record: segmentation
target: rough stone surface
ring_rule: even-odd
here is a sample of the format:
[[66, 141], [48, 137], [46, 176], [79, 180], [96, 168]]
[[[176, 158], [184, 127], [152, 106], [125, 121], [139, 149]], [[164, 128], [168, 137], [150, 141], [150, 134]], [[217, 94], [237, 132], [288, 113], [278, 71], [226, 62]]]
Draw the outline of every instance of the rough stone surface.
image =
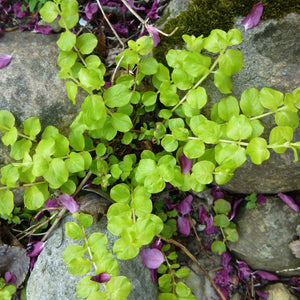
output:
[[300, 215], [283, 202], [278, 196], [270, 196], [267, 200], [266, 204], [258, 204], [256, 208], [251, 210], [246, 208], [245, 205], [241, 205], [238, 210], [237, 214], [233, 221], [237, 226], [239, 237], [239, 241], [230, 243], [231, 249], [239, 259], [246, 261], [250, 267], [256, 270], [264, 270], [274, 272], [284, 276], [296, 275], [300, 275], [300, 270], [288, 271], [282, 271], [289, 269], [295, 269], [300, 267], [300, 260], [294, 256], [287, 245], [293, 240], [296, 233], [296, 228], [300, 221]]
[[[244, 59], [244, 68], [232, 77], [233, 89], [232, 94], [239, 99], [241, 94], [245, 89], [253, 87], [260, 89], [264, 87], [270, 87], [278, 90], [284, 93], [291, 92], [295, 89], [300, 86], [300, 34], [299, 30], [300, 22], [300, 15], [296, 14], [290, 14], [283, 19], [278, 21], [273, 20], [261, 21], [258, 26], [246, 31], [241, 25], [242, 18], [236, 18], [235, 27], [242, 31], [243, 37], [243, 43], [237, 47], [243, 53]], [[270, 159], [258, 166], [253, 164], [248, 160], [244, 165], [237, 170], [231, 181], [223, 187], [234, 192], [247, 193], [255, 192], [262, 193], [275, 193], [283, 191], [291, 191], [300, 189], [300, 162], [294, 162], [294, 156], [292, 151], [288, 150], [283, 154], [277, 154], [272, 151]], [[264, 124], [265, 128], [264, 137], [267, 138], [272, 127], [275, 125], [272, 117], [264, 120]], [[210, 95], [211, 99], [216, 99], [220, 100], [223, 96], [211, 87], [212, 92]], [[298, 127], [294, 134], [294, 141], [300, 141], [300, 128]]]
[[264, 291], [269, 293], [268, 300], [297, 300], [297, 297], [293, 296], [285, 286], [284, 284], [280, 283], [275, 283], [277, 284], [272, 284], [268, 285], [265, 289], [266, 290]]
[[[299, 14], [292, 13], [279, 20], [270, 20], [262, 21], [255, 27], [246, 31], [241, 24], [242, 17], [236, 18], [234, 27], [239, 29], [242, 33], [243, 37], [243, 43], [235, 47], [243, 52], [244, 60], [244, 68], [232, 77], [233, 88], [232, 95], [239, 99], [243, 91], [248, 88], [254, 87], [260, 90], [262, 87], [268, 87], [276, 89], [284, 93], [291, 92], [296, 88], [300, 86], [300, 18]], [[235, 171], [235, 174], [230, 182], [225, 184], [223, 188], [233, 192], [248, 194], [252, 192], [263, 193], [276, 193], [296, 190], [300, 189], [300, 162], [294, 162], [294, 158], [293, 151], [289, 150], [282, 154], [277, 154], [271, 151], [271, 156], [269, 160], [258, 166], [251, 163], [250, 159], [241, 167]], [[206, 87], [209, 101], [207, 107], [204, 111], [206, 115], [210, 116], [210, 109], [214, 103], [227, 96], [219, 92], [213, 83], [213, 76], [211, 75], [204, 85]], [[189, 1], [175, 1], [171, 1], [166, 12], [169, 13], [168, 18], [175, 18], [183, 11], [187, 9], [187, 5]], [[270, 131], [275, 125], [272, 117], [264, 119], [265, 131], [263, 137], [268, 138]], [[295, 141], [300, 141], [300, 127], [295, 131], [294, 138]]]
[[[51, 300], [55, 299], [64, 300], [76, 300], [76, 287], [81, 278], [80, 276], [76, 276], [69, 273], [62, 257], [62, 253], [67, 246], [77, 243], [66, 236], [62, 237], [62, 231], [66, 222], [74, 220], [69, 214], [62, 222], [60, 226], [53, 233], [48, 240], [43, 251], [39, 256], [37, 261], [28, 281], [27, 288], [27, 300]], [[130, 300], [153, 300], [157, 299], [157, 286], [152, 283], [151, 274], [150, 270], [145, 267], [140, 256], [128, 261], [119, 261], [119, 275], [127, 276], [132, 284], [131, 292], [127, 299]], [[106, 219], [102, 218], [99, 222], [87, 229], [88, 236], [93, 232], [101, 232], [107, 235], [108, 239], [108, 245], [107, 249], [112, 250], [113, 244], [118, 238], [110, 234], [106, 228]]]
[[[63, 132], [67, 132], [68, 127], [73, 120], [80, 108], [80, 103], [83, 99], [82, 94], [78, 98], [78, 103], [75, 107], [67, 96], [65, 82], [61, 79], [57, 78], [59, 71], [57, 64], [57, 58], [59, 53], [59, 49], [56, 43], [59, 36], [55, 34], [49, 35], [38, 34], [31, 32], [24, 32], [16, 31], [7, 33], [0, 39], [0, 55], [7, 54], [12, 55], [12, 60], [8, 66], [0, 70], [0, 110], [8, 110], [15, 116], [17, 124], [20, 125], [23, 121], [32, 116], [39, 117], [43, 128], [49, 125], [57, 126]], [[1, 148], [0, 154], [0, 164], [6, 164], [8, 159], [5, 155], [6, 149]]]

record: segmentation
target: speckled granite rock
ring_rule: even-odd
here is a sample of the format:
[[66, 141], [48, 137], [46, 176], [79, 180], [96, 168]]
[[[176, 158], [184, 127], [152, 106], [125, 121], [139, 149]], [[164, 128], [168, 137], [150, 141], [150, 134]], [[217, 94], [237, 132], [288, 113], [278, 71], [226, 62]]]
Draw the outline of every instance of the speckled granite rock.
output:
[[[57, 58], [59, 53], [59, 49], [56, 42], [59, 37], [57, 34], [47, 35], [38, 34], [31, 32], [24, 32], [17, 31], [6, 33], [0, 40], [0, 55], [7, 54], [12, 55], [12, 60], [8, 66], [0, 70], [0, 110], [9, 110], [15, 116], [17, 124], [21, 124], [26, 119], [32, 116], [39, 117], [43, 128], [49, 125], [57, 126], [63, 132], [67, 132], [70, 124], [80, 109], [80, 105], [85, 97], [81, 94], [78, 98], [78, 103], [75, 107], [68, 98], [64, 81], [58, 78], [59, 68], [57, 65]], [[6, 163], [7, 158], [0, 154], [0, 164]]]
[[[66, 222], [74, 220], [70, 214], [65, 218], [60, 226], [53, 233], [47, 241], [44, 249], [39, 256], [37, 261], [28, 281], [27, 288], [27, 300], [52, 300], [56, 299], [63, 300], [76, 300], [76, 287], [81, 278], [80, 276], [76, 276], [69, 273], [62, 257], [63, 250], [71, 244], [78, 243], [78, 241], [71, 240], [68, 236], [64, 236], [62, 242], [62, 231]], [[127, 276], [131, 282], [131, 292], [127, 299], [130, 300], [156, 300], [158, 291], [157, 286], [152, 282], [150, 270], [145, 267], [140, 256], [131, 260], [119, 261], [119, 275]], [[106, 219], [102, 218], [98, 223], [94, 224], [86, 230], [89, 236], [92, 232], [101, 232], [107, 235], [108, 239], [108, 245], [107, 249], [112, 250], [113, 243], [119, 238], [109, 233], [106, 228]]]
[[239, 237], [239, 241], [230, 243], [231, 250], [235, 253], [238, 258], [247, 262], [252, 269], [264, 270], [273, 272], [280, 271], [278, 274], [285, 276], [292, 275], [300, 276], [300, 269], [288, 272], [282, 270], [291, 269], [295, 269], [300, 267], [300, 260], [294, 256], [288, 245], [293, 240], [296, 233], [296, 228], [300, 221], [300, 215], [283, 202], [278, 196], [270, 196], [267, 200], [266, 204], [258, 204], [255, 209], [248, 209], [242, 204], [238, 209], [237, 216], [232, 220], [237, 226]]
[[[243, 27], [240, 25], [242, 18], [236, 18], [235, 27], [241, 30], [243, 35], [243, 43], [236, 48], [240, 49], [244, 57], [244, 68], [239, 72], [233, 76], [233, 95], [239, 99], [242, 92], [247, 88], [254, 87], [260, 90], [263, 87], [270, 87], [278, 90], [284, 93], [291, 92], [295, 89], [300, 86], [300, 15], [296, 14], [290, 14], [280, 21], [270, 20], [260, 22], [258, 26], [245, 31]], [[288, 150], [283, 154], [277, 154], [272, 151], [270, 159], [259, 166], [252, 164], [249, 160], [241, 167], [236, 171], [234, 176], [230, 182], [224, 185], [224, 188], [235, 192], [246, 193], [256, 192], [261, 193], [277, 193], [283, 191], [291, 191], [300, 189], [300, 161], [294, 163], [294, 156], [292, 151]], [[275, 125], [272, 118], [263, 119], [265, 128], [264, 137], [268, 137], [271, 128]], [[210, 99], [221, 99], [223, 96], [217, 91], [210, 88]], [[298, 127], [294, 134], [294, 141], [300, 141], [300, 128]]]
[[272, 284], [268, 285], [265, 289], [266, 290], [264, 291], [269, 293], [268, 300], [297, 300], [297, 297], [296, 297], [290, 293], [288, 289], [281, 283], [275, 283], [277, 284]]

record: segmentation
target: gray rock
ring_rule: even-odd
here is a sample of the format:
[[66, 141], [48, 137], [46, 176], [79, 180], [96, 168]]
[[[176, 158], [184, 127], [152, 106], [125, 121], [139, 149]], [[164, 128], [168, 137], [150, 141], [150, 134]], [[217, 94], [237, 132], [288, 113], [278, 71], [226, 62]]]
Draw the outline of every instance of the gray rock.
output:
[[280, 283], [275, 283], [277, 284], [272, 284], [268, 285], [265, 289], [266, 290], [264, 291], [269, 293], [268, 300], [297, 300], [297, 297], [293, 296], [285, 286], [284, 284]]
[[[300, 19], [299, 14], [292, 13], [279, 20], [272, 20], [260, 21], [259, 25], [246, 31], [241, 24], [243, 17], [236, 17], [234, 27], [240, 30], [243, 36], [243, 43], [235, 47], [243, 52], [244, 60], [244, 68], [232, 77], [233, 88], [232, 93], [238, 100], [245, 89], [254, 87], [260, 90], [262, 87], [270, 87], [278, 90], [284, 93], [291, 92], [295, 89], [300, 86], [300, 31], [299, 33]], [[283, 154], [277, 154], [272, 151], [270, 159], [259, 166], [255, 165], [248, 159], [245, 164], [236, 171], [231, 181], [223, 186], [223, 188], [233, 192], [242, 193], [249, 193], [253, 192], [262, 193], [275, 193], [300, 189], [300, 162], [294, 162], [293, 150], [289, 150]], [[207, 116], [210, 116], [210, 110], [214, 103], [227, 96], [219, 92], [213, 82], [213, 77], [211, 74], [203, 86], [206, 88], [209, 100], [204, 112]], [[183, 11], [187, 10], [189, 1], [175, 1], [171, 1], [166, 11], [168, 19], [177, 17]], [[268, 139], [270, 131], [275, 125], [273, 116], [264, 119], [263, 123], [265, 127], [265, 131], [263, 137]], [[294, 137], [294, 141], [300, 141], [300, 127], [295, 132]]]
[[[78, 104], [74, 106], [68, 98], [64, 80], [58, 78], [59, 68], [57, 65], [57, 58], [59, 53], [59, 49], [56, 42], [60, 35], [45, 35], [28, 32], [21, 32], [17, 31], [8, 33], [1, 38], [0, 45], [0, 55], [7, 54], [12, 55], [12, 60], [8, 66], [0, 70], [0, 110], [8, 110], [15, 116], [18, 126], [25, 120], [30, 117], [39, 117], [43, 128], [49, 125], [56, 126], [61, 132], [68, 133], [68, 128], [80, 109], [80, 105], [84, 98], [81, 93], [77, 99]], [[4, 164], [8, 162], [8, 158], [3, 155], [7, 153], [7, 149], [0, 150], [0, 164]]]
[[[63, 300], [78, 299], [76, 296], [76, 287], [81, 278], [80, 276], [76, 276], [69, 273], [62, 257], [62, 253], [66, 247], [72, 244], [81, 242], [72, 240], [66, 236], [62, 237], [62, 230], [64, 230], [64, 224], [69, 221], [73, 221], [73, 217], [69, 215], [64, 219], [59, 227], [55, 230], [48, 240], [44, 249], [39, 256], [34, 268], [29, 278], [27, 285], [27, 300], [51, 300], [56, 299]], [[119, 275], [127, 276], [131, 282], [132, 287], [131, 292], [127, 299], [132, 300], [153, 300], [157, 299], [157, 286], [152, 283], [151, 274], [150, 270], [145, 267], [140, 256], [131, 260], [123, 261], [118, 261], [119, 265]], [[108, 239], [108, 245], [107, 249], [112, 250], [113, 244], [118, 238], [109, 233], [106, 228], [106, 219], [102, 218], [99, 222], [87, 229], [88, 236], [93, 232], [101, 232], [107, 235]]]
[[[237, 47], [243, 53], [244, 59], [244, 68], [232, 77], [233, 86], [232, 95], [240, 99], [240, 96], [245, 89], [253, 87], [259, 89], [266, 87], [270, 87], [278, 90], [284, 93], [291, 92], [295, 89], [300, 86], [300, 34], [299, 30], [300, 22], [300, 16], [294, 13], [287, 15], [284, 19], [277, 21], [273, 20], [261, 21], [257, 27], [245, 31], [241, 24], [242, 18], [236, 18], [235, 27], [242, 31], [243, 37], [243, 43]], [[260, 193], [276, 193], [284, 191], [291, 191], [300, 189], [300, 162], [294, 162], [294, 158], [293, 151], [289, 150], [282, 154], [277, 154], [271, 151], [271, 157], [261, 165], [254, 165], [249, 160], [235, 172], [235, 174], [230, 182], [224, 185], [224, 188], [234, 192], [245, 193], [257, 192]], [[271, 129], [275, 126], [274, 117], [263, 119], [265, 129], [263, 137], [268, 138]], [[213, 87], [212, 82], [208, 83], [210, 99], [220, 100], [224, 96]], [[294, 134], [294, 141], [300, 141], [300, 128], [298, 127]]]
[[237, 226], [239, 237], [239, 241], [230, 243], [230, 248], [238, 258], [247, 262], [252, 269], [259, 270], [264, 270], [277, 273], [284, 276], [295, 275], [300, 275], [300, 259], [294, 256], [287, 245], [293, 240], [296, 233], [296, 228], [300, 221], [300, 217], [299, 213], [294, 211], [280, 199], [276, 196], [270, 196], [267, 200], [266, 204], [258, 204], [255, 209], [247, 209], [244, 204], [239, 208], [236, 217], [232, 220]]

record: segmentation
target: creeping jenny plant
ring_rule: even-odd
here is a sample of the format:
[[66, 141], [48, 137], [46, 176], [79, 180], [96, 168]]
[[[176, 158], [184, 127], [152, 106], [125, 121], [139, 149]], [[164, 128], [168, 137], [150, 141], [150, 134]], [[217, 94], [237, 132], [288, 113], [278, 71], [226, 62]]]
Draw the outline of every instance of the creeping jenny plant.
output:
[[[46, 127], [41, 133], [40, 119], [33, 117], [23, 122], [23, 133], [16, 129], [14, 116], [9, 111], [0, 111], [0, 131], [4, 133], [1, 141], [11, 149], [10, 155], [15, 162], [1, 168], [0, 214], [3, 219], [11, 219], [14, 206], [12, 189], [20, 186], [25, 187], [24, 204], [30, 211], [42, 208], [52, 192], [56, 190], [72, 196], [80, 179], [93, 174], [93, 182], [109, 193], [112, 203], [107, 212], [108, 228], [111, 233], [120, 237], [112, 248], [118, 259], [130, 259], [138, 255], [142, 246], [150, 243], [163, 230], [164, 224], [160, 217], [152, 213], [151, 195], [164, 191], [167, 182], [182, 191], [201, 191], [210, 183], [224, 184], [232, 178], [234, 171], [246, 161], [248, 155], [254, 164], [260, 164], [269, 158], [271, 150], [282, 154], [289, 148], [293, 149], [297, 161], [300, 142], [293, 142], [293, 133], [299, 123], [297, 111], [300, 107], [300, 88], [284, 95], [280, 92], [269, 88], [244, 90], [240, 100], [228, 95], [213, 106], [209, 119], [200, 112], [207, 102], [207, 92], [201, 85], [208, 76], [213, 76], [216, 87], [224, 94], [230, 94], [232, 89], [231, 76], [243, 68], [243, 57], [241, 52], [231, 47], [242, 42], [241, 32], [234, 28], [226, 32], [215, 28], [208, 37], [182, 35], [187, 47], [182, 50], [170, 49], [166, 55], [167, 67], [150, 55], [153, 48], [153, 40], [145, 35], [136, 41], [128, 41], [129, 47], [116, 57], [117, 66], [127, 71], [115, 80], [109, 88], [104, 89], [106, 68], [97, 55], [92, 54], [97, 44], [97, 39], [92, 33], [85, 33], [78, 36], [70, 30], [78, 23], [78, 4], [76, 0], [48, 1], [40, 11], [45, 22], [51, 22], [59, 16], [59, 25], [66, 30], [60, 36], [57, 43], [61, 51], [57, 61], [60, 68], [59, 78], [65, 79], [68, 96], [75, 104], [78, 87], [84, 89], [88, 95], [84, 100], [81, 111], [70, 127], [70, 135], [64, 136], [53, 126]], [[107, 238], [101, 233], [94, 233], [88, 237], [84, 230], [92, 224], [92, 217], [83, 213], [73, 212], [74, 221], [66, 224], [66, 234], [73, 239], [84, 239], [84, 246], [70, 245], [64, 252], [63, 256], [71, 273], [82, 276], [93, 270], [98, 277], [84, 276], [77, 288], [77, 297], [90, 299], [126, 299], [130, 291], [130, 282], [125, 276], [118, 276], [118, 263], [106, 248]], [[230, 203], [220, 199], [214, 206], [216, 225], [225, 228], [228, 236], [237, 234], [235, 228], [226, 216], [230, 210]], [[160, 299], [195, 299], [186, 285], [179, 283], [175, 289], [173, 284], [165, 284]], [[265, 128], [259, 120], [269, 115], [274, 115], [277, 126], [273, 128], [267, 140], [261, 136]], [[182, 173], [179, 159], [181, 152], [192, 161], [192, 167]], [[142, 91], [138, 88], [145, 78], [152, 83], [148, 90]], [[213, 53], [215, 58], [203, 54], [202, 49]], [[180, 98], [178, 91], [186, 95]], [[218, 252], [226, 251], [218, 248]]]

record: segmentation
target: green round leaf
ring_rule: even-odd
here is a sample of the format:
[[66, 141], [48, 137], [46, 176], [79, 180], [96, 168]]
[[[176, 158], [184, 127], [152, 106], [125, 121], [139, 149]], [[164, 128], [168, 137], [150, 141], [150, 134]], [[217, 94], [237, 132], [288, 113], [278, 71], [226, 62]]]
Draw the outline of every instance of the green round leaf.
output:
[[214, 209], [217, 214], [227, 214], [229, 213], [231, 209], [231, 205], [230, 202], [227, 201], [223, 199], [219, 199], [214, 202]]
[[111, 197], [114, 201], [122, 203], [129, 203], [130, 199], [130, 191], [129, 187], [125, 183], [121, 183], [116, 185], [111, 189], [110, 194]]
[[201, 157], [204, 154], [205, 150], [205, 146], [203, 142], [199, 140], [188, 140], [188, 142], [184, 145], [183, 150], [183, 151], [187, 158], [192, 159]]
[[106, 289], [107, 293], [110, 294], [112, 299], [125, 300], [129, 294], [131, 289], [131, 284], [128, 278], [124, 276], [114, 276], [107, 282]]
[[82, 34], [77, 38], [76, 45], [81, 53], [84, 54], [90, 54], [94, 50], [97, 45], [98, 41], [95, 35], [91, 33], [86, 33]]
[[73, 239], [79, 239], [84, 238], [84, 235], [81, 228], [77, 223], [73, 222], [67, 222], [65, 225], [65, 231], [66, 235]]
[[258, 137], [256, 137], [250, 141], [247, 147], [246, 152], [250, 157], [252, 162], [255, 164], [259, 165], [260, 164], [264, 161], [268, 159], [269, 159], [270, 155], [269, 151], [267, 148], [267, 143], [265, 139]]
[[239, 71], [243, 68], [243, 56], [241, 52], [235, 49], [230, 49], [225, 52], [225, 54], [221, 55], [219, 62], [219, 69], [220, 71], [228, 76], [230, 76]]
[[226, 244], [225, 246], [224, 242], [220, 241], [214, 241], [211, 247], [212, 251], [218, 253], [220, 255], [224, 252], [226, 251]]
[[193, 165], [192, 170], [193, 173], [199, 183], [204, 184], [208, 184], [212, 182], [213, 180], [213, 176], [212, 174], [214, 170], [215, 166], [212, 162], [203, 160], [205, 161], [203, 161], [197, 162], [197, 163]]
[[61, 33], [60, 37], [57, 42], [58, 47], [63, 51], [71, 51], [74, 46], [75, 46], [76, 40], [76, 34], [75, 34], [68, 30], [64, 31], [66, 32]]
[[157, 71], [159, 66], [157, 61], [155, 58], [151, 57], [144, 57], [141, 61], [138, 67], [139, 67], [139, 69], [143, 74], [150, 75], [155, 74]]
[[282, 93], [273, 89], [265, 87], [266, 88], [262, 88], [259, 94], [259, 99], [261, 103], [264, 107], [269, 109], [273, 112], [276, 112], [277, 108], [281, 105], [283, 104], [283, 99], [284, 97]]
[[232, 116], [238, 116], [240, 111], [239, 106], [237, 99], [231, 96], [227, 96], [229, 97], [222, 98], [217, 107], [218, 111], [218, 114], [221, 119], [225, 121], [229, 121]]
[[0, 200], [1, 198], [0, 205], [0, 215], [5, 216], [9, 216], [12, 212], [14, 208], [14, 204], [13, 197], [14, 199], [13, 193], [9, 190], [3, 190], [1, 191], [0, 192]]
[[121, 132], [125, 132], [129, 131], [132, 127], [133, 126], [131, 120], [129, 116], [121, 113], [112, 113], [111, 120], [113, 127], [117, 130]]
[[178, 141], [172, 136], [165, 136], [161, 142], [161, 144], [167, 152], [171, 152], [175, 151], [178, 147]]
[[224, 228], [228, 227], [230, 222], [227, 216], [223, 214], [219, 214], [214, 217], [214, 226], [216, 226]]
[[265, 108], [263, 106], [260, 101], [259, 95], [259, 91], [257, 89], [253, 88], [249, 88], [244, 91], [241, 96], [240, 106], [243, 113], [244, 114], [248, 117], [258, 116], [264, 113]]
[[203, 87], [199, 87], [195, 89], [192, 89], [188, 92], [186, 96], [187, 102], [192, 108], [197, 109], [201, 109], [207, 102], [207, 96], [206, 91]]
[[[76, 296], [79, 298], [88, 298], [90, 295], [99, 290], [100, 286], [101, 285], [97, 282], [91, 280], [91, 277], [93, 276], [86, 276], [81, 279], [76, 288]], [[100, 299], [99, 297], [98, 299]]]
[[218, 70], [214, 72], [214, 83], [221, 93], [226, 94], [230, 94], [233, 86], [231, 81], [230, 76], [229, 76], [225, 74], [220, 70]]
[[229, 121], [228, 124], [227, 128], [226, 133], [228, 137], [234, 140], [241, 140], [246, 139], [250, 137], [252, 133], [252, 127], [250, 121], [247, 117], [243, 115], [238, 115], [240, 116], [232, 116]]
[[57, 7], [57, 4], [53, 2], [49, 1], [47, 2], [46, 2], [44, 6], [39, 10], [40, 15], [41, 15], [43, 20], [48, 23], [50, 23], [54, 21], [58, 15], [59, 11]]
[[27, 208], [31, 210], [35, 210], [38, 209], [44, 205], [45, 199], [43, 193], [39, 190], [37, 186], [33, 186], [27, 188], [24, 193], [24, 203]]

